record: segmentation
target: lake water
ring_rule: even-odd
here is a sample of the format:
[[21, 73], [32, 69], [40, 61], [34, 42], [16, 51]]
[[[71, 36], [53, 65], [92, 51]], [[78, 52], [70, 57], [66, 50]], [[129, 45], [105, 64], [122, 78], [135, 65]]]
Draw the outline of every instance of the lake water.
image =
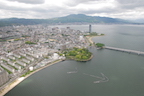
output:
[[[144, 56], [140, 56], [135, 54], [131, 54], [122, 52], [109, 50], [105, 49], [101, 50], [98, 50], [94, 47], [88, 49], [93, 53], [94, 57], [91, 61], [86, 62], [66, 61], [65, 61], [55, 64], [32, 75], [28, 78], [26, 79], [18, 85], [5, 95], [6, 96], [144, 96]], [[144, 25], [92, 25], [92, 31], [99, 33], [103, 33], [106, 35], [105, 36], [93, 38], [93, 41], [103, 43], [107, 46], [123, 48], [135, 50], [144, 52]], [[68, 26], [66, 26], [62, 25], [57, 27], [66, 27], [70, 26], [72, 29], [76, 29], [86, 31], [88, 30], [88, 25], [66, 25]], [[108, 76], [109, 81], [105, 82], [98, 83], [94, 83], [94, 81], [100, 80], [95, 76], [99, 77], [103, 77], [102, 76], [103, 73], [107, 78]], [[75, 72], [73, 73], [68, 73], [70, 72]]]

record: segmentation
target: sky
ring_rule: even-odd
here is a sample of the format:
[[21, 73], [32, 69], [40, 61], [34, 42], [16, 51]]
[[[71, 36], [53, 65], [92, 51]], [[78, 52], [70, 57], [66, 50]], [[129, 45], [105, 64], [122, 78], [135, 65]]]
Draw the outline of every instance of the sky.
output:
[[21, 18], [40, 19], [46, 19], [50, 18], [66, 16], [72, 14], [83, 14], [91, 16], [97, 16], [108, 17], [126, 19], [135, 19], [144, 18], [144, 0], [0, 0], [0, 18], [13, 18], [13, 17], [17, 18]]

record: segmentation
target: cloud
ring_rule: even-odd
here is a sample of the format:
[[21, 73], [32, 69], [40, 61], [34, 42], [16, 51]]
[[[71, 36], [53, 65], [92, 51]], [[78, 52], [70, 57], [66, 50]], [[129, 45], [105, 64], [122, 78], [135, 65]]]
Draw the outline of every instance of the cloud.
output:
[[21, 3], [34, 4], [41, 4], [45, 2], [45, 0], [7, 0], [10, 1], [16, 1]]
[[75, 6], [76, 6], [80, 4], [89, 4], [98, 3], [102, 3], [103, 1], [103, 3], [108, 1], [112, 1], [110, 0], [65, 0], [64, 4], [68, 5], [66, 6], [72, 6], [70, 7]]
[[144, 0], [118, 0], [116, 1], [120, 3], [118, 4], [120, 4], [122, 8], [127, 9], [132, 9], [140, 7], [143, 7], [144, 5]]
[[49, 18], [65, 16], [71, 14], [84, 14], [92, 16], [102, 16], [118, 18], [143, 18], [144, 12], [143, 13], [144, 7], [144, 0], [0, 0], [0, 18], [8, 18], [12, 17], [25, 18]]

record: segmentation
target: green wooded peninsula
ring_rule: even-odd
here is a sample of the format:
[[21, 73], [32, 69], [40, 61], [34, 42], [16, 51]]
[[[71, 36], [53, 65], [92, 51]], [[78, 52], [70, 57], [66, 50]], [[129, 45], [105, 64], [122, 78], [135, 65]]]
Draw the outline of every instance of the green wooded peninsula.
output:
[[87, 61], [91, 59], [92, 57], [92, 55], [91, 51], [90, 53], [88, 49], [84, 48], [73, 48], [72, 50], [66, 51], [64, 52], [65, 56], [69, 59], [72, 59], [78, 61]]

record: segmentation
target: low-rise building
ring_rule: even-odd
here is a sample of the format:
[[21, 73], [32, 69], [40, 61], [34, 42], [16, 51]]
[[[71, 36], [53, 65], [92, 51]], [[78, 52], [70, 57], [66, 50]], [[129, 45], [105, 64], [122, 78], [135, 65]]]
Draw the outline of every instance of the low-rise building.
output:
[[7, 58], [2, 56], [1, 59], [6, 61], [10, 61], [11, 60]]
[[31, 61], [34, 61], [34, 58], [29, 56], [26, 56], [26, 60], [27, 59]]
[[15, 72], [15, 69], [11, 67], [6, 64], [3, 64], [2, 62], [1, 66], [2, 66], [8, 70], [13, 73]]
[[10, 55], [10, 56], [7, 57], [14, 60], [16, 59], [14, 56]]
[[14, 67], [20, 70], [21, 68], [21, 66], [16, 64], [15, 65]]
[[26, 54], [19, 52], [19, 55], [24, 56], [26, 56]]
[[19, 61], [15, 61], [22, 66], [26, 66], [26, 63]]
[[21, 58], [21, 56], [16, 54], [14, 54], [15, 57], [20, 58]]
[[7, 62], [7, 63], [13, 66], [15, 66], [15, 63], [10, 61]]
[[22, 61], [29, 64], [31, 62], [29, 60], [23, 59], [22, 60]]
[[5, 70], [0, 67], [0, 86], [1, 86], [9, 81], [9, 75]]

